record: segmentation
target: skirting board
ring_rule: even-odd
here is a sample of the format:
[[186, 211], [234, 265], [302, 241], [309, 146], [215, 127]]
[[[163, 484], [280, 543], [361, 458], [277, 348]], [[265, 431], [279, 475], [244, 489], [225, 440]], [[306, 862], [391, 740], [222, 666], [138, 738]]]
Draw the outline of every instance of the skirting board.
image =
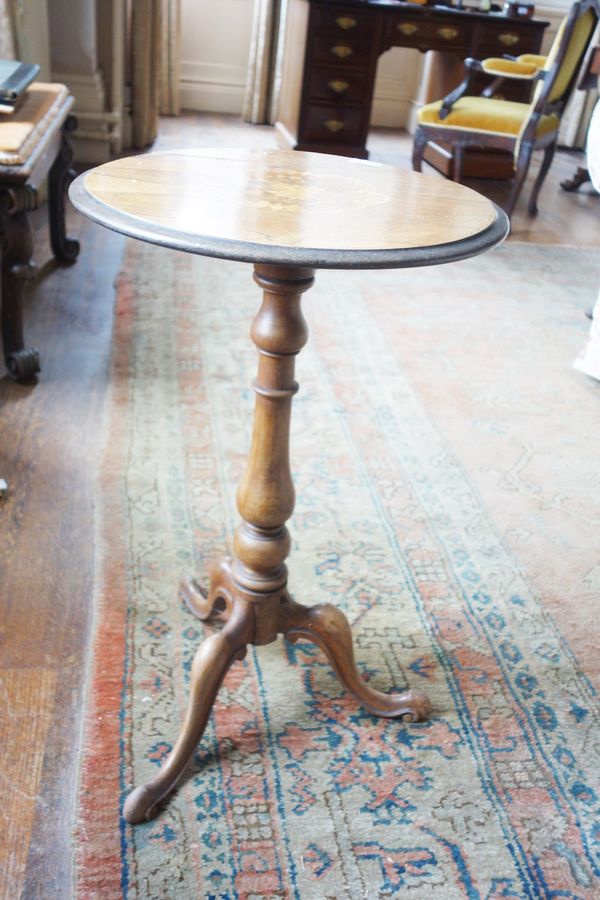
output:
[[183, 109], [222, 113], [241, 114], [244, 94], [244, 85], [221, 84], [192, 82], [180, 80], [180, 102]]
[[246, 70], [244, 66], [210, 63], [197, 63], [189, 61], [181, 61], [180, 98], [182, 108], [202, 111], [241, 114], [246, 80]]

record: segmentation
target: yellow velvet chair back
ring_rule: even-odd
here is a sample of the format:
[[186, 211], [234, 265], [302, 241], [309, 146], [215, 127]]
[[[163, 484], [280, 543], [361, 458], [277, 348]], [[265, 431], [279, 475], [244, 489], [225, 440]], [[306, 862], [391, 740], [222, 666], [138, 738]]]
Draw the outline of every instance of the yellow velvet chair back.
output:
[[574, 75], [581, 64], [583, 55], [598, 21], [593, 9], [589, 8], [578, 19], [573, 30], [565, 57], [558, 73], [550, 94], [550, 102], [555, 102], [561, 99], [568, 88]]
[[[568, 48], [555, 78], [547, 102], [554, 103], [561, 100], [569, 87], [577, 69], [581, 63], [583, 54], [596, 27], [599, 18], [590, 6], [576, 21], [570, 38]], [[560, 51], [569, 17], [565, 17], [559, 27], [543, 67], [544, 71], [549, 72], [554, 65]], [[534, 107], [544, 87], [544, 81], [538, 83], [534, 94], [532, 107]]]

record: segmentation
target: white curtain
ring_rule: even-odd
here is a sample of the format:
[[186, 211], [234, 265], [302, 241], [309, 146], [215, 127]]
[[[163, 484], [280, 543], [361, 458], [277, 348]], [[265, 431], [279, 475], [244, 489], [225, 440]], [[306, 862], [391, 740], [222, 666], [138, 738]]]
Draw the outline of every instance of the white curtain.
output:
[[[600, 295], [593, 309], [592, 323], [587, 341], [585, 346], [574, 363], [574, 368], [591, 377], [600, 380]], [[600, 192], [600, 102], [597, 102], [594, 110], [589, 128], [587, 143], [587, 164], [593, 186]]]
[[16, 54], [11, 7], [9, 0], [0, 0], [0, 59], [14, 59]]
[[162, 0], [161, 34], [160, 43], [161, 56], [160, 75], [160, 101], [159, 106], [161, 115], [177, 116], [180, 111], [179, 85], [180, 65], [181, 0]]
[[144, 148], [156, 139], [159, 113], [177, 116], [179, 109], [178, 87], [179, 79], [180, 0], [133, 0], [131, 8], [131, 55], [133, 147]]
[[272, 124], [277, 105], [282, 59], [282, 48], [279, 36], [284, 34], [285, 17], [287, 9], [287, 0], [255, 0], [246, 87], [243, 106], [243, 120], [256, 124]]

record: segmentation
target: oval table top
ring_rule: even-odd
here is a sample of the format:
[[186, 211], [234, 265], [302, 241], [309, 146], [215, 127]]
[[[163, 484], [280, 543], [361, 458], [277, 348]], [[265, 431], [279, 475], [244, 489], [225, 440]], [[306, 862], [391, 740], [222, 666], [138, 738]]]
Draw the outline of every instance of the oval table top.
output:
[[457, 183], [385, 165], [351, 158], [296, 151], [222, 149], [218, 148], [155, 152], [112, 161], [79, 176], [70, 187], [70, 197], [75, 206], [95, 221], [130, 236], [165, 246], [205, 255], [251, 262], [321, 268], [383, 268], [428, 265], [453, 261], [481, 253], [502, 241], [510, 229], [506, 215], [483, 196]]

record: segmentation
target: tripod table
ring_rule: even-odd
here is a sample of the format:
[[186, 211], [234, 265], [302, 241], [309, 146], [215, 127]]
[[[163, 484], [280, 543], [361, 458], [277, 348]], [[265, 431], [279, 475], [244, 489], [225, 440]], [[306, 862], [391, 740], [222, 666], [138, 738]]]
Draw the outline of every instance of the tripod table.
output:
[[295, 357], [308, 339], [300, 306], [301, 294], [312, 286], [315, 268], [361, 269], [424, 266], [459, 260], [486, 251], [502, 241], [508, 233], [508, 218], [485, 198], [457, 183], [360, 160], [292, 151], [252, 151], [215, 149], [160, 152], [113, 161], [80, 176], [71, 186], [72, 203], [95, 221], [135, 238], [188, 252], [254, 263], [254, 280], [263, 290], [263, 302], [250, 331], [259, 354], [253, 434], [248, 463], [236, 496], [241, 522], [236, 530], [232, 555], [213, 566], [207, 592], [192, 577], [183, 581], [182, 592], [190, 611], [201, 619], [220, 618], [226, 627], [203, 640], [193, 660], [188, 711], [175, 747], [154, 779], [130, 793], [123, 812], [130, 824], [144, 821], [180, 778], [202, 735], [225, 674], [234, 661], [244, 657], [248, 644], [267, 644], [283, 634], [287, 640], [309, 639], [323, 648], [343, 685], [374, 715], [420, 721], [431, 711], [427, 696], [415, 691], [387, 695], [374, 690], [361, 678], [355, 666], [350, 627], [344, 614], [333, 605], [302, 606], [288, 594], [286, 561], [291, 541], [285, 523], [292, 514], [295, 498], [289, 463], [289, 431], [292, 399], [298, 388], [294, 378]]

